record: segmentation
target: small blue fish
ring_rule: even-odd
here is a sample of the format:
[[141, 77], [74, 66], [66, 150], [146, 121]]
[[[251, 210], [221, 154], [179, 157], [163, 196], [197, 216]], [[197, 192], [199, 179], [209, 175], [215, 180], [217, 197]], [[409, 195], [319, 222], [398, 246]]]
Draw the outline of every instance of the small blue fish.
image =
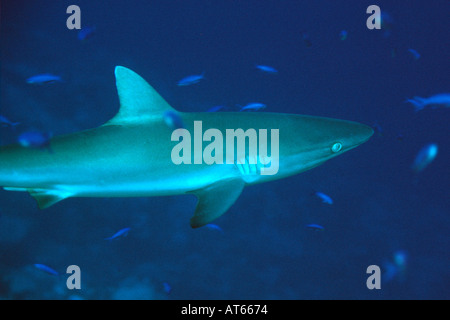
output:
[[311, 229], [318, 231], [320, 231], [324, 230], [324, 227], [316, 224], [310, 224], [305, 227]]
[[387, 261], [383, 263], [383, 267], [384, 273], [383, 278], [382, 278], [384, 282], [389, 282], [395, 279], [402, 281], [404, 280], [408, 262], [408, 256], [407, 252], [401, 250], [395, 252], [393, 257], [393, 261]]
[[406, 251], [400, 250], [395, 252], [394, 253], [394, 262], [397, 266], [401, 268], [405, 268], [407, 264], [408, 260], [408, 255]]
[[348, 36], [348, 32], [346, 30], [342, 30], [339, 34], [339, 36], [340, 40], [344, 41], [346, 40]]
[[256, 65], [256, 68], [263, 72], [271, 74], [274, 74], [279, 73], [277, 72], [279, 71], [274, 68], [270, 66], [264, 65]]
[[164, 290], [166, 294], [170, 294], [172, 290], [171, 286], [166, 282], [164, 282], [163, 285]]
[[225, 106], [214, 106], [207, 110], [207, 112], [216, 112], [226, 108]]
[[321, 198], [322, 203], [323, 203], [331, 205], [333, 204], [333, 202], [332, 198], [325, 194], [321, 192], [315, 192], [315, 194], [320, 200]]
[[187, 86], [195, 84], [199, 82], [204, 79], [204, 73], [201, 74], [197, 75], [191, 75], [184, 78], [180, 80], [177, 84], [179, 86]]
[[384, 262], [383, 263], [383, 272], [382, 281], [385, 283], [392, 281], [398, 275], [399, 271], [397, 266], [391, 262], [387, 261], [386, 261]]
[[425, 107], [430, 106], [433, 108], [440, 107], [438, 106], [445, 107], [450, 107], [450, 93], [443, 93], [441, 94], [437, 94], [427, 98], [417, 97], [417, 96], [412, 99], [409, 99], [405, 101], [408, 102], [414, 105], [415, 109], [416, 113], [417, 112], [424, 109]]
[[376, 122], [371, 126], [375, 133], [376, 133], [380, 136], [383, 136], [383, 129], [379, 123], [377, 122]]
[[381, 22], [380, 20], [381, 25], [381, 29], [384, 30], [383, 36], [386, 38], [390, 37], [394, 26], [395, 22], [391, 15], [385, 10], [383, 10], [381, 14]]
[[0, 116], [0, 125], [6, 127], [14, 127], [20, 124], [19, 122], [13, 122], [8, 119], [5, 117], [1, 115]]
[[212, 223], [205, 225], [205, 227], [210, 228], [208, 229], [219, 231], [220, 233], [224, 233], [223, 232], [222, 228], [215, 224], [210, 224]]
[[415, 159], [411, 167], [414, 172], [418, 173], [422, 171], [434, 160], [438, 153], [438, 145], [434, 143], [432, 143], [425, 146], [420, 150]]
[[45, 265], [41, 264], [34, 264], [34, 265], [36, 268], [49, 274], [52, 275], [56, 276], [60, 274], [59, 273], [53, 269]]
[[394, 25], [394, 20], [390, 14], [384, 10], [383, 10], [381, 14], [381, 28], [391, 30]]
[[164, 111], [163, 118], [167, 126], [172, 130], [181, 129], [179, 128], [184, 128], [184, 124], [181, 117], [180, 116], [177, 112], [171, 111], [170, 110], [165, 112]]
[[414, 59], [415, 60], [421, 59], [420, 58], [421, 56], [416, 50], [412, 49], [408, 49], [408, 51], [412, 56]]
[[104, 239], [105, 240], [112, 240], [122, 236], [126, 237], [127, 236], [129, 231], [130, 231], [130, 228], [125, 228], [120, 230], [112, 236]]
[[27, 79], [26, 82], [30, 84], [47, 84], [59, 82], [62, 82], [62, 78], [59, 76], [47, 73], [43, 74], [41, 74], [33, 76]]
[[37, 131], [28, 131], [23, 133], [18, 137], [18, 141], [21, 146], [28, 148], [44, 149], [48, 149], [51, 152], [50, 145], [51, 134]]
[[83, 27], [77, 34], [78, 39], [81, 41], [87, 40], [92, 37], [95, 33], [96, 27], [94, 26], [85, 26], [87, 27]]
[[246, 105], [247, 106], [240, 107], [240, 111], [253, 110], [258, 110], [266, 108], [266, 105], [262, 103], [254, 102]]

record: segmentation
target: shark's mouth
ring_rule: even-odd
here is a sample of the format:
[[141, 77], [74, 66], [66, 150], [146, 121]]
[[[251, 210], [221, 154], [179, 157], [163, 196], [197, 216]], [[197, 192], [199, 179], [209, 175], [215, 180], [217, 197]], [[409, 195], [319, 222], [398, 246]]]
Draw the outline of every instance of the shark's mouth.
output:
[[253, 157], [246, 156], [246, 157], [238, 159], [235, 164], [235, 166], [239, 171], [242, 176], [243, 180], [248, 183], [254, 182], [259, 179], [261, 175], [265, 175], [265, 173], [270, 169], [272, 165], [273, 159], [272, 160], [268, 157], [253, 156]]

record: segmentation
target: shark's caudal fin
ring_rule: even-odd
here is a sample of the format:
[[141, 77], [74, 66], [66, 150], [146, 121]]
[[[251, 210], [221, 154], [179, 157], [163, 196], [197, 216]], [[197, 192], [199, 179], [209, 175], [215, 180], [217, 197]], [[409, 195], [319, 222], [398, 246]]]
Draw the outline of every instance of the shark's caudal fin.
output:
[[118, 125], [143, 121], [155, 118], [155, 119], [159, 119], [163, 117], [164, 112], [168, 111], [172, 111], [176, 112], [143, 78], [131, 70], [121, 66], [117, 66], [115, 69], [116, 85], [120, 102], [120, 109], [116, 116], [106, 123], [105, 125]]
[[214, 183], [202, 189], [191, 192], [197, 196], [198, 200], [194, 215], [190, 221], [191, 227], [195, 228], [203, 226], [211, 222], [226, 212], [234, 203], [240, 195], [246, 183], [241, 179], [228, 179], [230, 180], [225, 180]]

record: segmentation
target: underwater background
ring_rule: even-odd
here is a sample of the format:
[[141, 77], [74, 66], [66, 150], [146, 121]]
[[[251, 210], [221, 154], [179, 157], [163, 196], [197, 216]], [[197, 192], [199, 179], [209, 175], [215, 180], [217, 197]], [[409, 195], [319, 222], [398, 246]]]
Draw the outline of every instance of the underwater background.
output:
[[[14, 143], [20, 134], [31, 130], [59, 135], [97, 127], [113, 117], [119, 108], [113, 68], [122, 64], [145, 78], [175, 109], [187, 112], [204, 112], [215, 106], [227, 106], [215, 112], [238, 111], [237, 106], [259, 101], [268, 107], [260, 111], [314, 115], [361, 122], [374, 127], [376, 133], [368, 142], [305, 173], [272, 182], [247, 187], [229, 211], [207, 228], [191, 229], [188, 223], [197, 203], [194, 196], [131, 198], [70, 198], [41, 211], [32, 197], [23, 192], [0, 191], [0, 299], [450, 299], [450, 170], [449, 107], [427, 108], [416, 113], [409, 99], [450, 92], [450, 2], [446, 0], [420, 1], [171, 1], [3, 0], [0, 6], [1, 85], [0, 115], [19, 125], [3, 125], [0, 129], [0, 144]], [[437, 156], [426, 168], [416, 173], [411, 167], [421, 149], [432, 142], [439, 147]], [[382, 30], [369, 30], [366, 25], [368, 5], [377, 4], [382, 12]], [[68, 5], [79, 5], [81, 12], [82, 32], [66, 28]], [[82, 290], [67, 290], [67, 266], [80, 266]], [[381, 266], [381, 290], [369, 290], [366, 285], [369, 265]], [[52, 83], [27, 83], [27, 79], [38, 74], [51, 74], [61, 77]], [[186, 76], [205, 73], [201, 82], [188, 86], [177, 86], [178, 81]], [[324, 193], [333, 199], [332, 205], [322, 202], [316, 192]], [[277, 73], [258, 71], [257, 65], [272, 66]], [[104, 240], [127, 227], [128, 235]], [[317, 223], [321, 231], [306, 226]], [[50, 274], [42, 266], [46, 266], [59, 275]]]

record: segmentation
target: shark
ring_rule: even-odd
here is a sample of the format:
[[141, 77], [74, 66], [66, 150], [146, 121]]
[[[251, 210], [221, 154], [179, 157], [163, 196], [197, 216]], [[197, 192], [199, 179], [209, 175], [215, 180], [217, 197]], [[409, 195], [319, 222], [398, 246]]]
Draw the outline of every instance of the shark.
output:
[[[241, 194], [245, 186], [261, 183], [292, 176], [313, 168], [366, 142], [373, 134], [372, 128], [357, 122], [321, 117], [283, 113], [253, 113], [231, 112], [221, 113], [199, 112], [180, 112], [171, 107], [160, 94], [135, 72], [123, 66], [116, 66], [115, 71], [116, 84], [120, 105], [118, 113], [103, 125], [95, 128], [52, 137], [50, 143], [52, 152], [33, 148], [26, 148], [17, 143], [0, 147], [0, 185], [6, 191], [27, 191], [37, 202], [39, 209], [47, 208], [65, 199], [73, 197], [138, 197], [192, 194], [198, 199], [190, 224], [194, 228], [207, 225], [227, 212]], [[172, 150], [178, 142], [171, 139], [173, 131], [163, 118], [167, 111], [176, 114], [182, 121], [186, 130], [193, 131], [195, 121], [201, 121], [204, 129], [214, 128], [223, 132], [230, 128], [279, 130], [279, 169], [275, 175], [261, 175], [249, 163], [198, 164], [194, 161], [190, 164], [175, 164], [171, 159]]]

